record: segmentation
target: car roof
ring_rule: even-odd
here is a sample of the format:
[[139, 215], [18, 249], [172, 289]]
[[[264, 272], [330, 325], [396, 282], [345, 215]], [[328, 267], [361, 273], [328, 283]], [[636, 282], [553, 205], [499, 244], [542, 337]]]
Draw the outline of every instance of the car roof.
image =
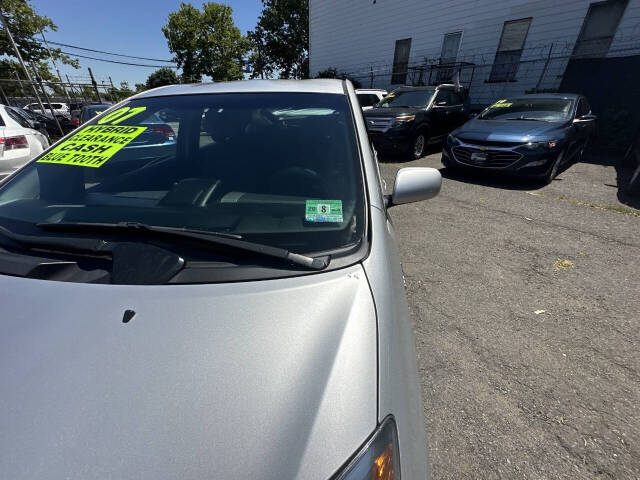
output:
[[536, 94], [529, 94], [518, 96], [510, 97], [506, 97], [513, 99], [520, 99], [541, 98], [552, 98], [567, 99], [571, 99], [575, 100], [583, 96], [579, 94], [567, 93], [538, 93]]
[[161, 96], [180, 95], [207, 94], [232, 93], [275, 93], [279, 92], [298, 93], [312, 93], [345, 94], [344, 81], [337, 79], [311, 79], [309, 80], [251, 80], [227, 82], [218, 82], [175, 85], [161, 87], [143, 92], [134, 96], [133, 98], [144, 98]]
[[355, 89], [356, 93], [369, 93], [374, 92], [372, 93], [381, 92], [386, 92], [386, 90], [382, 89]]

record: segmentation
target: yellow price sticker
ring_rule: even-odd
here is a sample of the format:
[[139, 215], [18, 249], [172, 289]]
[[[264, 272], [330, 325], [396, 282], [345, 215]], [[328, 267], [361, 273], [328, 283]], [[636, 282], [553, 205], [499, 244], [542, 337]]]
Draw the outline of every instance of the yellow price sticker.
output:
[[146, 110], [146, 106], [132, 108], [128, 107], [124, 107], [117, 110], [108, 114], [102, 118], [98, 120], [97, 124], [108, 124], [117, 125], [125, 120], [145, 111]]
[[47, 153], [36, 162], [45, 163], [80, 166], [84, 167], [99, 168], [125, 146], [145, 131], [148, 127], [134, 126], [100, 125], [93, 125], [85, 128]]
[[512, 103], [506, 101], [508, 100], [504, 99], [501, 99], [492, 105], [490, 108], [501, 108], [508, 107], [512, 106]]

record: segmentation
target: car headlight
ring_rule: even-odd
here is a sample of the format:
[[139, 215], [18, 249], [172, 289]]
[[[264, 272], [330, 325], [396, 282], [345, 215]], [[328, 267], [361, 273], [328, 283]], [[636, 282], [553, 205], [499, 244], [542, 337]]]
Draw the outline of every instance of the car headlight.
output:
[[333, 480], [400, 480], [400, 468], [396, 426], [392, 417], [387, 417], [361, 449], [340, 473]]
[[402, 115], [394, 118], [394, 125], [399, 125], [409, 123], [415, 120], [415, 115]]
[[460, 140], [452, 134], [449, 134], [447, 138], [447, 143], [452, 146], [460, 144]]
[[549, 150], [553, 148], [557, 145], [558, 141], [554, 140], [555, 141], [534, 142], [530, 142], [523, 144], [523, 147], [529, 150]]

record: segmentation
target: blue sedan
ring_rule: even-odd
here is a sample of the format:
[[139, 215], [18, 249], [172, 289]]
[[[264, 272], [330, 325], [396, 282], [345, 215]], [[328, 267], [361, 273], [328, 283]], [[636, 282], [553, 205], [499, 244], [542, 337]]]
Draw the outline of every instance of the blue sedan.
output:
[[591, 109], [585, 97], [573, 94], [535, 94], [509, 99], [501, 99], [486, 109], [479, 115], [451, 133], [447, 139], [441, 160], [446, 167], [496, 171], [528, 177], [551, 182], [563, 165], [571, 161], [578, 161], [582, 156], [590, 138], [594, 133], [596, 116], [592, 114]]

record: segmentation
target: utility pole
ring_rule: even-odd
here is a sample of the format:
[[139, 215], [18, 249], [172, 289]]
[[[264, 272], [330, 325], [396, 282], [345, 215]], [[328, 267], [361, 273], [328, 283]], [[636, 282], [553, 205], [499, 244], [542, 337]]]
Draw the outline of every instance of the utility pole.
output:
[[98, 88], [98, 86], [91, 69], [89, 66], [88, 69], [91, 79], [92, 84], [98, 100], [98, 103], [102, 103], [102, 102]]
[[[33, 63], [31, 63], [32, 69], [34, 70], [34, 74], [40, 88], [43, 93], [48, 104], [50, 113], [56, 124], [61, 135], [64, 136], [64, 132], [61, 126], [53, 108], [49, 97], [43, 85], [36, 69], [35, 68]], [[44, 115], [44, 109], [43, 112]]]
[[71, 103], [71, 99], [66, 89], [56, 62], [53, 56], [52, 55], [47, 41], [42, 30], [40, 32], [50, 58], [53, 64], [57, 74], [63, 90], [68, 102]]
[[0, 19], [7, 33], [7, 35], [16, 53], [18, 59], [32, 88], [34, 94], [40, 106], [44, 115], [45, 110], [41, 100], [37, 93], [37, 91], [22, 57], [19, 50], [9, 29], [4, 17], [4, 13], [0, 9]]

